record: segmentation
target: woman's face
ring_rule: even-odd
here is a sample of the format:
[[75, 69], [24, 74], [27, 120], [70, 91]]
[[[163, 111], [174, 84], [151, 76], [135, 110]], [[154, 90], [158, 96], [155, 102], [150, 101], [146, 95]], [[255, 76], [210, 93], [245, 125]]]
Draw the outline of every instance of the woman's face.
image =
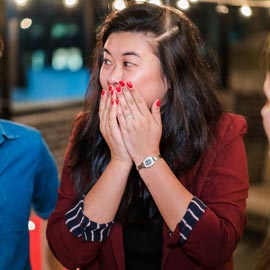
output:
[[264, 84], [264, 91], [266, 98], [267, 98], [266, 103], [262, 109], [261, 112], [263, 120], [263, 123], [265, 131], [270, 143], [270, 72], [268, 72], [266, 76], [266, 78]]
[[119, 32], [110, 34], [104, 46], [103, 61], [100, 72], [100, 82], [103, 89], [108, 89], [109, 85], [117, 85], [120, 80], [126, 81], [131, 81], [136, 88], [140, 93], [144, 99], [148, 107], [150, 108], [156, 99], [160, 99], [161, 103], [164, 102], [167, 90], [167, 82], [165, 77], [162, 72], [159, 58], [154, 53], [152, 39], [153, 41], [153, 36], [140, 33], [124, 32]]

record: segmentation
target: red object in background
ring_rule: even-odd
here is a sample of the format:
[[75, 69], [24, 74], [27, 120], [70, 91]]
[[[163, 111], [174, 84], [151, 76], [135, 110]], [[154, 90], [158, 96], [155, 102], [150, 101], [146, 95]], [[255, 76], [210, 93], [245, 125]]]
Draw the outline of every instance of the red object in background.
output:
[[[30, 259], [32, 267], [32, 270], [42, 270], [42, 258], [41, 239], [41, 220], [38, 216], [34, 215], [31, 215], [30, 220], [30, 222], [34, 222], [33, 223], [35, 227], [34, 229], [29, 231], [30, 237]], [[31, 223], [30, 225], [31, 228]]]

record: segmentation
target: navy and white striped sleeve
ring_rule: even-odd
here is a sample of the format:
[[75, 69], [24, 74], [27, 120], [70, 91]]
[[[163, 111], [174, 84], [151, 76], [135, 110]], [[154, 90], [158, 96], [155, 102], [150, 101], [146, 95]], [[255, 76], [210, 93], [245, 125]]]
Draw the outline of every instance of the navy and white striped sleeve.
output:
[[108, 222], [110, 223], [101, 224], [91, 221], [85, 216], [83, 212], [84, 206], [84, 196], [74, 207], [65, 214], [65, 223], [70, 232], [76, 237], [81, 237], [85, 241], [93, 241], [91, 242], [97, 241], [101, 242], [107, 239], [109, 235], [111, 228], [114, 223], [114, 221]]
[[192, 230], [198, 222], [204, 213], [207, 207], [201, 200], [194, 196], [190, 202], [188, 206], [187, 210], [183, 218], [179, 224], [178, 223], [180, 235], [180, 244], [183, 244], [187, 239]]

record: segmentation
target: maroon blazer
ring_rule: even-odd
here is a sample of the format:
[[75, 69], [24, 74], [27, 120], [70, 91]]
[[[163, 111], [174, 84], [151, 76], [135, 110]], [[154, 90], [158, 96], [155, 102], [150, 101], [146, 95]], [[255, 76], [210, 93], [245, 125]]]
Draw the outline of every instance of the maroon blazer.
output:
[[[246, 222], [245, 210], [249, 187], [246, 157], [243, 141], [243, 136], [246, 132], [246, 123], [243, 117], [225, 113], [220, 119], [217, 133], [211, 144], [192, 170], [179, 179], [184, 186], [207, 205], [207, 209], [183, 245], [179, 245], [179, 231], [178, 226], [171, 237], [167, 226], [163, 224], [163, 245], [162, 270], [214, 270], [233, 270], [232, 254], [242, 236]], [[69, 269], [98, 270], [125, 270], [122, 228], [120, 224], [114, 224], [108, 239], [103, 242], [95, 242], [85, 241], [72, 235], [66, 227], [64, 216], [78, 201], [74, 187], [70, 180], [70, 170], [64, 165], [57, 206], [49, 219], [47, 229], [47, 238], [51, 249], [60, 262]]]

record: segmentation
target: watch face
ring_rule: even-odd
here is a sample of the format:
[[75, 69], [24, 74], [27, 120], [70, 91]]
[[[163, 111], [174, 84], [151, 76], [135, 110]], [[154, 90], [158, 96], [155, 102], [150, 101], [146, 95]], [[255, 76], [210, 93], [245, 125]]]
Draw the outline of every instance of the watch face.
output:
[[154, 161], [152, 157], [149, 157], [145, 159], [144, 162], [143, 161], [145, 167], [151, 167], [154, 163]]

